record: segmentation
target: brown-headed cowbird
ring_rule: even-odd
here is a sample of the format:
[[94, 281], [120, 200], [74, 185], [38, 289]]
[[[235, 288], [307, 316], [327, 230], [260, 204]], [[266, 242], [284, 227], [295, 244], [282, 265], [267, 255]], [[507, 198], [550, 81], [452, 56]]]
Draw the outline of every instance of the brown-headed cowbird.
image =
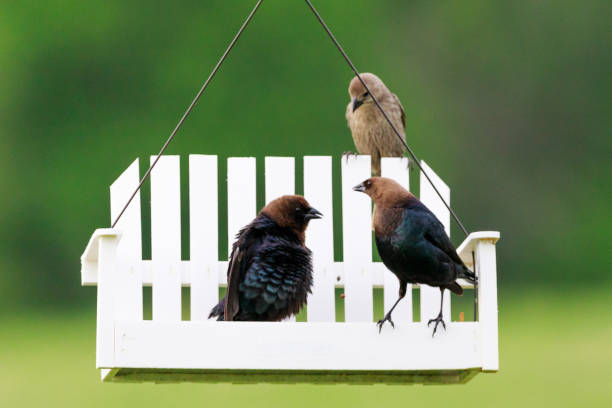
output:
[[[358, 77], [354, 77], [350, 82], [348, 91], [351, 99], [346, 110], [346, 117], [348, 125], [351, 131], [355, 146], [359, 154], [370, 155], [372, 163], [372, 172], [374, 176], [381, 176], [381, 157], [404, 157], [404, 147], [391, 127], [378, 108]], [[374, 95], [389, 117], [394, 126], [398, 130], [405, 141], [405, 129], [406, 117], [402, 106], [397, 96], [389, 91], [381, 79], [371, 73], [361, 73], [361, 77]]]
[[310, 206], [303, 196], [287, 195], [278, 198], [267, 204], [250, 224], [241, 229], [233, 246], [228, 267], [226, 296], [211, 310], [209, 318], [217, 316], [217, 320], [266, 321], [278, 321], [298, 313], [305, 304], [312, 285], [312, 270], [311, 251], [305, 247], [305, 231], [310, 220], [321, 218], [322, 214]]
[[399, 298], [391, 309], [378, 323], [379, 332], [386, 320], [394, 326], [390, 316], [394, 308], [405, 295], [408, 283], [416, 283], [439, 287], [441, 292], [441, 303], [440, 312], [436, 318], [429, 320], [428, 325], [435, 322], [433, 337], [440, 322], [445, 329], [442, 313], [442, 302], [444, 290], [448, 289], [461, 296], [463, 290], [456, 280], [462, 278], [475, 283], [476, 277], [462, 262], [439, 220], [435, 216], [421, 201], [392, 179], [379, 177], [373, 177], [354, 187], [355, 191], [364, 192], [375, 202], [374, 225], [376, 245], [381, 258], [386, 267], [396, 275], [400, 283]]

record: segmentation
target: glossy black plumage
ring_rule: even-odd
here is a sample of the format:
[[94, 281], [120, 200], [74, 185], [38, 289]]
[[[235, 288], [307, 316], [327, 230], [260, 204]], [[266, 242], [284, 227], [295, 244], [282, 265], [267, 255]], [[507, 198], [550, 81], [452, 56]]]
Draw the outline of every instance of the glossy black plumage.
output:
[[209, 317], [217, 317], [217, 320], [266, 321], [278, 321], [298, 313], [305, 304], [312, 285], [312, 272], [311, 251], [304, 246], [304, 232], [309, 220], [313, 218], [319, 218], [320, 213], [310, 207], [304, 199], [298, 196], [289, 196], [287, 205], [274, 205], [267, 207], [248, 225], [239, 232], [231, 253], [228, 271], [228, 287], [226, 296], [212, 310]]
[[[459, 295], [464, 292], [456, 280], [462, 278], [475, 282], [475, 276], [463, 263], [446, 233], [443, 226], [431, 211], [419, 200], [395, 182], [389, 179], [374, 177], [355, 187], [355, 190], [364, 192], [372, 197], [375, 203], [374, 228], [377, 248], [383, 262], [400, 280], [400, 290], [398, 302], [404, 297], [408, 283], [425, 284], [440, 288], [442, 297], [445, 288]], [[393, 324], [391, 317], [392, 308], [379, 323], [380, 328], [385, 320]], [[439, 316], [429, 322], [436, 322], [436, 329], [439, 322], [444, 326], [441, 307]]]
[[[455, 282], [459, 278], [473, 279], [473, 273], [467, 269], [457, 254], [445, 231], [443, 226], [431, 211], [414, 196], [400, 207], [389, 209], [380, 209], [381, 215], [390, 212], [400, 212], [400, 220], [398, 224], [393, 230], [388, 232], [383, 228], [379, 229], [380, 233], [375, 234], [377, 248], [384, 263], [398, 278], [403, 283], [418, 283], [448, 289], [458, 294], [462, 294], [462, 288]], [[378, 218], [379, 222], [384, 222], [384, 215]]]

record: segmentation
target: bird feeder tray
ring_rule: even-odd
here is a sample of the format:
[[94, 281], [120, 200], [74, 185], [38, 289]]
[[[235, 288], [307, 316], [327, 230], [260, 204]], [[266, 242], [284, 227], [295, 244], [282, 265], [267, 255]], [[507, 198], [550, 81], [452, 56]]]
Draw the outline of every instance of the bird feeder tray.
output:
[[[373, 288], [383, 288], [385, 311], [396, 301], [399, 286], [397, 278], [372, 256], [372, 209], [369, 197], [352, 191], [352, 187], [370, 176], [370, 156], [356, 156], [341, 160], [341, 217], [334, 217], [332, 186], [332, 158], [328, 156], [304, 156], [303, 161], [303, 189], [305, 198], [325, 215], [310, 225], [306, 234], [306, 245], [313, 251], [314, 285], [306, 309], [306, 322], [219, 322], [206, 319], [210, 310], [219, 300], [219, 288], [226, 285], [227, 262], [218, 258], [219, 199], [217, 155], [189, 155], [189, 185], [180, 186], [179, 156], [163, 156], [150, 174], [151, 260], [142, 259], [141, 201], [139, 192], [114, 228], [95, 230], [82, 256], [82, 285], [97, 286], [96, 368], [100, 369], [103, 382], [160, 382], [401, 383], [464, 383], [480, 372], [498, 371], [498, 335], [495, 243], [500, 233], [489, 231], [471, 233], [458, 249], [461, 259], [478, 274], [477, 300], [478, 321], [451, 322], [449, 294], [445, 297], [444, 312], [448, 326], [434, 337], [426, 322], [438, 313], [440, 290], [426, 286], [414, 287], [420, 291], [420, 319], [413, 320], [412, 289], [394, 312], [395, 330], [387, 324], [379, 335], [374, 316]], [[238, 230], [256, 216], [256, 158], [227, 158], [227, 220], [229, 249]], [[265, 202], [295, 191], [295, 159], [291, 157], [265, 157]], [[139, 163], [136, 159], [110, 187], [111, 219], [115, 219], [139, 182]], [[449, 231], [450, 214], [428, 182], [421, 180], [420, 197]], [[382, 175], [410, 187], [406, 159], [383, 158]], [[181, 188], [188, 190], [190, 260], [181, 259]], [[421, 164], [448, 203], [451, 190], [425, 162]], [[342, 227], [343, 262], [334, 261], [334, 222]], [[143, 320], [143, 286], [152, 286], [152, 320]], [[344, 302], [344, 321], [336, 321], [336, 302]], [[182, 287], [190, 288], [189, 305], [181, 299]], [[337, 299], [334, 288], [343, 288], [345, 299]], [[190, 320], [182, 320], [182, 308], [190, 309]]]

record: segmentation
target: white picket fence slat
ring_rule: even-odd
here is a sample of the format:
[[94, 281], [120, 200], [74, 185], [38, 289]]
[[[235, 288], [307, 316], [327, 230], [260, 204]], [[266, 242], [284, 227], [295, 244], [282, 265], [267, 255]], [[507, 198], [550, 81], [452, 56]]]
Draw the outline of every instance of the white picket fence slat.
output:
[[[291, 195], [295, 194], [295, 159], [292, 157], [265, 157], [265, 198], [266, 204], [279, 197], [285, 195]], [[286, 322], [296, 322], [296, 316], [292, 316], [284, 320]]]
[[190, 298], [190, 310], [191, 320], [202, 321], [207, 319], [209, 311], [218, 301], [218, 273], [217, 269], [218, 251], [218, 178], [217, 156], [211, 155], [189, 155], [190, 238], [190, 273], [191, 277]]
[[[409, 179], [408, 158], [399, 159], [393, 158], [382, 158], [381, 163], [381, 176], [390, 178], [396, 181], [409, 191]], [[396, 276], [392, 272], [385, 268], [384, 273], [384, 313], [390, 310], [393, 305], [397, 300], [399, 295], [399, 282]], [[406, 295], [403, 299], [397, 306], [393, 313], [392, 319], [397, 323], [406, 322], [412, 322], [413, 318], [412, 293], [412, 285], [408, 283]]]
[[[117, 253], [119, 271], [116, 275], [115, 294], [115, 309], [119, 315], [127, 320], [142, 319], [143, 314], [142, 282], [140, 273], [130, 266], [134, 261], [140, 260], [142, 256], [141, 235], [141, 214], [140, 193], [137, 193], [115, 227], [122, 232], [122, 237], [118, 244]], [[116, 180], [110, 187], [111, 205], [111, 223], [115, 220], [137, 186], [139, 182], [139, 161], [137, 158]]]
[[323, 214], [323, 218], [310, 222], [306, 236], [306, 245], [313, 253], [313, 285], [312, 294], [308, 297], [307, 318], [308, 322], [335, 322], [335, 288], [336, 276], [334, 266], [333, 213], [332, 188], [332, 158], [328, 156], [305, 156], [304, 161], [304, 195], [310, 204]]
[[247, 157], [245, 158], [227, 158], [227, 184], [228, 206], [228, 254], [231, 254], [232, 247], [236, 236], [240, 229], [250, 223], [255, 216], [257, 211], [256, 204], [256, 162], [254, 157]]
[[372, 277], [366, 270], [366, 266], [372, 263], [372, 222], [371, 215], [372, 207], [370, 198], [364, 194], [353, 191], [353, 187], [370, 177], [371, 173], [370, 156], [349, 156], [342, 159], [342, 197], [343, 231], [343, 252], [345, 303], [345, 322], [371, 322], [373, 318], [373, 306]]
[[265, 200], [266, 204], [274, 199], [284, 195], [291, 195], [295, 194], [295, 159], [292, 157], [265, 157]]
[[[433, 213], [443, 225], [447, 234], [450, 236], [450, 213], [425, 176], [421, 172], [420, 181], [420, 199]], [[421, 285], [420, 290], [420, 311], [421, 321], [426, 322], [430, 319], [435, 318], [439, 312], [440, 308], [440, 290], [426, 285]], [[450, 205], [450, 188], [444, 182], [425, 161], [421, 161], [421, 165], [446, 202]], [[447, 289], [444, 293], [443, 314], [445, 322], [451, 321], [450, 293]]]
[[[151, 174], [151, 245], [153, 265], [152, 308], [153, 320], [162, 321], [181, 321], [181, 273], [175, 265], [181, 258], [181, 227], [180, 204], [180, 165], [179, 156], [162, 156]], [[151, 156], [151, 163], [155, 160], [155, 156]]]

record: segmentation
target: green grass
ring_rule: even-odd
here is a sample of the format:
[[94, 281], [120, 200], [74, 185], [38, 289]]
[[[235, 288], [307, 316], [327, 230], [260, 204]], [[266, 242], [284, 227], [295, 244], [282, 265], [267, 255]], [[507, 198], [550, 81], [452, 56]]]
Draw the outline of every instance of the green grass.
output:
[[102, 384], [94, 367], [95, 349], [95, 317], [93, 312], [72, 316], [4, 318], [0, 338], [0, 407], [110, 407], [167, 406], [237, 406], [260, 407], [279, 406], [298, 407], [343, 406], [433, 406], [445, 404], [455, 407], [523, 407], [528, 406], [557, 407], [595, 407], [612, 406], [612, 391], [610, 387], [612, 359], [612, 327], [609, 323], [609, 299], [606, 293], [566, 293], [505, 293], [500, 308], [500, 333], [501, 371], [496, 374], [480, 374], [466, 385], [437, 386], [261, 385], [201, 384]]

